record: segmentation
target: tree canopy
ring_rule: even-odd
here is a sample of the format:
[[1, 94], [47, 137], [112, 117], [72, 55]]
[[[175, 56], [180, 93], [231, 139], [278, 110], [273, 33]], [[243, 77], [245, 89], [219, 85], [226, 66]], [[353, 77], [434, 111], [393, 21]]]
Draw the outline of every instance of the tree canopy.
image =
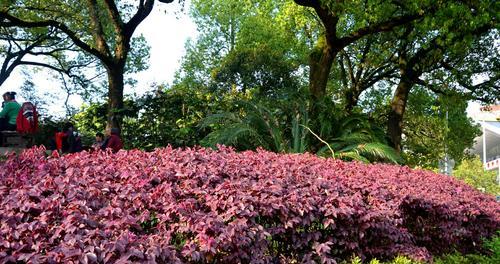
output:
[[83, 131], [94, 132], [105, 127], [119, 127], [124, 124], [124, 135], [135, 141], [143, 134], [150, 142], [133, 143], [129, 146], [149, 148], [167, 144], [184, 145], [227, 143], [241, 149], [262, 147], [281, 152], [305, 151], [347, 159], [394, 161], [422, 167], [436, 167], [437, 160], [447, 155], [458, 160], [465, 158], [464, 149], [470, 147], [478, 131], [466, 114], [467, 103], [472, 100], [490, 103], [500, 99], [499, 78], [498, 19], [499, 7], [496, 1], [394, 1], [264, 0], [260, 1], [192, 0], [189, 13], [199, 32], [198, 38], [186, 42], [186, 51], [173, 83], [159, 85], [154, 93], [124, 101], [124, 74], [145, 70], [148, 66], [149, 47], [145, 38], [134, 35], [135, 29], [151, 13], [155, 0], [128, 1], [124, 0], [48, 1], [2, 1], [0, 13], [2, 54], [6, 61], [1, 73], [7, 77], [10, 69], [18, 64], [37, 66], [27, 60], [24, 54], [45, 56], [43, 65], [73, 80], [82, 80], [82, 85], [97, 85], [78, 67], [93, 64], [95, 74], [106, 73], [108, 101], [90, 105], [74, 117]]

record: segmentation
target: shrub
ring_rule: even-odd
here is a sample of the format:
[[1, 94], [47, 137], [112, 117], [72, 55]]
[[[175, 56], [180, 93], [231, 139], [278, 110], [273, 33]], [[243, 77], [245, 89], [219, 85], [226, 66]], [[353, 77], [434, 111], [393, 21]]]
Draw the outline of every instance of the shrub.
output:
[[497, 184], [496, 179], [498, 172], [497, 170], [485, 171], [482, 161], [477, 156], [470, 159], [466, 159], [462, 160], [460, 164], [453, 172], [453, 176], [478, 189], [482, 191], [496, 196], [500, 194], [500, 185]]
[[492, 239], [485, 242], [485, 247], [487, 255], [470, 254], [466, 255], [462, 255], [458, 253], [448, 254], [440, 258], [436, 259], [435, 263], [438, 264], [493, 264], [500, 263], [500, 231], [499, 230], [495, 236]]
[[319, 158], [308, 154], [279, 154], [263, 151], [238, 153], [222, 147], [218, 151], [207, 149], [157, 149], [152, 152], [133, 150], [112, 154], [108, 152], [80, 153], [57, 157], [44, 157], [44, 149], [29, 149], [19, 156], [10, 156], [0, 167], [0, 262], [135, 262], [184, 263], [188, 262], [219, 263], [319, 262], [326, 263], [358, 256], [364, 259], [389, 259], [402, 255], [419, 260], [430, 260], [431, 256], [455, 251], [472, 252], [481, 248], [482, 237], [491, 237], [499, 227], [500, 207], [493, 197], [482, 193], [452, 178], [426, 171], [412, 170], [407, 167], [377, 164], [373, 165]]

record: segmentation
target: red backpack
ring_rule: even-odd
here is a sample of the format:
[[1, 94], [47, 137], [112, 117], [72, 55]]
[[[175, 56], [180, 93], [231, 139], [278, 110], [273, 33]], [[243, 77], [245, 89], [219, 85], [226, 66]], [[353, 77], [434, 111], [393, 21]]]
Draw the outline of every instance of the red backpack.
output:
[[26, 102], [24, 103], [23, 103], [18, 113], [18, 115], [16, 119], [17, 131], [22, 134], [32, 134], [38, 131], [38, 114], [36, 110], [36, 106], [34, 105], [30, 102]]

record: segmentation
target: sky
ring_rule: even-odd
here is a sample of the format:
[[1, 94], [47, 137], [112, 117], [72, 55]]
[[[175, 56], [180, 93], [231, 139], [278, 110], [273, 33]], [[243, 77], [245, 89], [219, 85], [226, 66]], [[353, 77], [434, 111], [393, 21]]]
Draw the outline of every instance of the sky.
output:
[[[151, 47], [149, 63], [149, 69], [132, 76], [137, 80], [137, 84], [133, 92], [140, 94], [151, 89], [151, 84], [171, 83], [174, 77], [175, 72], [179, 68], [182, 57], [185, 53], [185, 43], [189, 38], [195, 39], [197, 35], [196, 25], [192, 21], [188, 15], [188, 10], [189, 0], [181, 11], [181, 6], [176, 2], [169, 4], [162, 4], [156, 1], [153, 11], [138, 27], [133, 36], [143, 35]], [[58, 94], [60, 98], [55, 97], [53, 105], [49, 106], [52, 115], [63, 116], [65, 112], [63, 105], [64, 96], [62, 90], [58, 93], [58, 85], [54, 80], [50, 78], [50, 74], [46, 69], [32, 74], [32, 80], [37, 90]], [[21, 69], [16, 69], [13, 73], [0, 89], [0, 93], [2, 94], [8, 91], [14, 91], [18, 93], [24, 80]], [[79, 107], [82, 103], [80, 98], [74, 96], [70, 98], [70, 103], [75, 106]], [[18, 96], [18, 101], [22, 102], [24, 99]], [[132, 91], [126, 89], [125, 93], [131, 93]]]

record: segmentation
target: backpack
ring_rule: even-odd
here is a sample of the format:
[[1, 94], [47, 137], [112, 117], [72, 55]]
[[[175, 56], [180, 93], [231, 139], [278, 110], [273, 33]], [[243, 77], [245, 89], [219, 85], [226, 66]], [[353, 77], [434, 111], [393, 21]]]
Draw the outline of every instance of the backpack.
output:
[[38, 114], [36, 108], [37, 107], [30, 102], [26, 102], [24, 103], [23, 103], [18, 113], [18, 115], [16, 119], [17, 131], [22, 134], [32, 134], [38, 131]]

